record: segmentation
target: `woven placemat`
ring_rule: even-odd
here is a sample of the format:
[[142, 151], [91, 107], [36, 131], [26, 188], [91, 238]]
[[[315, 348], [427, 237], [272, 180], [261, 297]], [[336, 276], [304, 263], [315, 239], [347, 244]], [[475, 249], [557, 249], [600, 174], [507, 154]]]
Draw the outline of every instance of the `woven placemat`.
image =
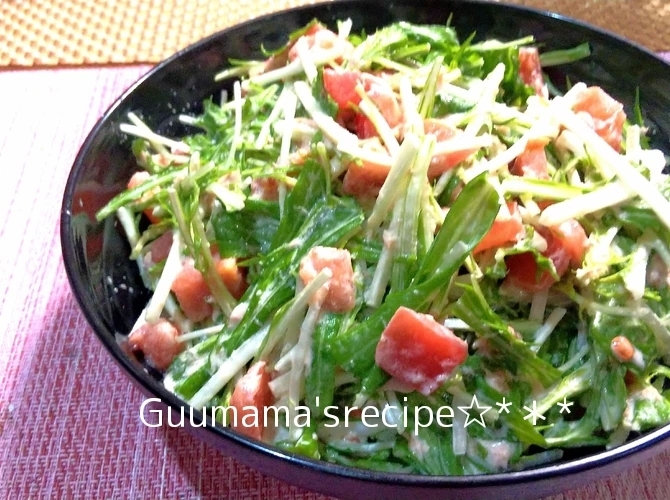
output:
[[[0, 66], [38, 66], [125, 63], [149, 63], [158, 62], [191, 43], [219, 30], [259, 15], [317, 2], [313, 0], [19, 0], [0, 0]], [[514, 3], [537, 7], [566, 14], [609, 29], [655, 50], [670, 50], [670, 2], [665, 0], [507, 0]]]

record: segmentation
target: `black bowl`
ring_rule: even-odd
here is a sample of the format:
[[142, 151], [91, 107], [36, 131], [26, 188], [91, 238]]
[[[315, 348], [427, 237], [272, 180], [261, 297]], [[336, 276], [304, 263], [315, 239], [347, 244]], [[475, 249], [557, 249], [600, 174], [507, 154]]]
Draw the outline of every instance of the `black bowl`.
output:
[[[167, 135], [177, 136], [185, 132], [177, 120], [178, 113], [197, 112], [203, 99], [217, 94], [223, 87], [212, 78], [232, 58], [262, 58], [259, 47], [276, 47], [284, 43], [288, 34], [316, 17], [332, 26], [339, 19], [352, 18], [355, 30], [371, 31], [394, 21], [406, 20], [418, 23], [445, 23], [453, 13], [453, 23], [462, 38], [476, 30], [478, 39], [490, 38], [511, 39], [531, 34], [547, 49], [569, 48], [585, 41], [591, 43], [592, 57], [551, 72], [553, 82], [579, 81], [602, 86], [632, 112], [635, 93], [639, 86], [641, 107], [652, 137], [652, 145], [670, 154], [670, 67], [651, 53], [617, 37], [575, 21], [529, 9], [475, 1], [439, 0], [349, 0], [297, 9], [253, 20], [202, 40], [157, 66], [121, 96], [92, 130], [77, 157], [67, 183], [61, 212], [61, 240], [66, 270], [75, 295], [88, 321], [110, 354], [145, 394], [159, 399], [173, 411], [189, 410], [184, 403], [164, 389], [160, 382], [122, 349], [115, 336], [127, 334], [148, 299], [133, 261], [128, 261], [129, 247], [119, 225], [112, 217], [97, 224], [92, 215], [124, 187], [135, 167], [128, 138], [118, 130], [130, 110], [142, 115], [150, 126]], [[610, 451], [573, 456], [563, 462], [526, 471], [471, 477], [427, 477], [374, 472], [334, 465], [297, 456], [246, 438], [224, 428], [189, 428], [208, 442], [253, 467], [300, 486], [344, 498], [535, 498], [575, 487], [622, 470], [652, 456], [669, 444], [670, 426], [666, 426]]]

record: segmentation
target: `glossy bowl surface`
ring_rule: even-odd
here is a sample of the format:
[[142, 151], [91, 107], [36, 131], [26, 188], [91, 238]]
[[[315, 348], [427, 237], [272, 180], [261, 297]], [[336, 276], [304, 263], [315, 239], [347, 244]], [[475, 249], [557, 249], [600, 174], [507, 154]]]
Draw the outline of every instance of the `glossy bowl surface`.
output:
[[[223, 86], [212, 78], [232, 59], [262, 58], [259, 47], [275, 48], [284, 43], [289, 33], [316, 18], [334, 27], [336, 19], [352, 18], [355, 32], [364, 29], [368, 32], [400, 19], [420, 23], [445, 23], [451, 15], [461, 39], [476, 31], [477, 39], [496, 38], [507, 40], [533, 34], [546, 50], [572, 47], [586, 41], [592, 46], [591, 58], [550, 71], [553, 82], [580, 81], [603, 87], [632, 113], [635, 93], [639, 87], [641, 107], [651, 135], [652, 145], [670, 154], [670, 67], [653, 54], [612, 35], [562, 17], [528, 9], [478, 1], [436, 0], [349, 0], [301, 8], [256, 19], [206, 38], [158, 65], [122, 95], [101, 118], [84, 143], [73, 166], [64, 195], [61, 216], [61, 240], [66, 270], [74, 293], [90, 325], [115, 361], [148, 396], [157, 398], [178, 413], [186, 405], [164, 389], [159, 381], [121, 348], [116, 336], [127, 334], [149, 297], [142, 285], [134, 263], [128, 260], [129, 248], [119, 224], [112, 218], [97, 224], [92, 215], [123, 188], [136, 166], [130, 150], [130, 140], [118, 130], [130, 110], [137, 113], [153, 128], [166, 135], [178, 136], [186, 132], [176, 117], [181, 113], [197, 113], [204, 98], [218, 95]], [[227, 429], [207, 427], [189, 429], [213, 445], [253, 467], [294, 484], [342, 498], [471, 498], [536, 498], [578, 486], [619, 471], [652, 456], [670, 444], [670, 426], [666, 426], [609, 451], [572, 457], [560, 463], [525, 471], [473, 477], [432, 477], [388, 474], [338, 466], [293, 455], [242, 437]]]

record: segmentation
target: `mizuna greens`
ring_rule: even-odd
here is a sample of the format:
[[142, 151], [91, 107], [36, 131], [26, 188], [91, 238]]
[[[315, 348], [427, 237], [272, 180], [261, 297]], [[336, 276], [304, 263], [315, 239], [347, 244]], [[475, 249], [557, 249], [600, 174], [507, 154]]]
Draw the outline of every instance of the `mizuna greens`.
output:
[[[369, 35], [352, 35], [350, 21], [340, 23], [336, 34], [315, 21], [291, 36], [289, 44], [261, 61], [236, 61], [216, 78], [233, 84], [221, 102], [205, 101], [202, 115], [180, 117], [194, 132], [178, 140], [159, 136], [133, 114], [121, 130], [136, 137], [132, 148], [140, 168], [124, 191], [97, 214], [100, 220], [116, 213], [122, 224], [147, 287], [155, 292], [127, 341], [162, 376], [166, 387], [197, 409], [218, 406], [232, 408], [217, 415], [239, 431], [299, 454], [356, 467], [421, 474], [462, 475], [521, 469], [559, 460], [567, 448], [619, 446], [632, 436], [670, 421], [670, 402], [666, 391], [670, 356], [670, 189], [663, 152], [646, 149], [644, 123], [627, 120], [621, 105], [601, 89], [577, 83], [563, 95], [549, 95], [541, 67], [588, 57], [588, 46], [539, 55], [532, 37], [511, 41], [459, 42], [453, 27], [396, 23]], [[265, 425], [245, 418], [274, 406], [287, 409]]]

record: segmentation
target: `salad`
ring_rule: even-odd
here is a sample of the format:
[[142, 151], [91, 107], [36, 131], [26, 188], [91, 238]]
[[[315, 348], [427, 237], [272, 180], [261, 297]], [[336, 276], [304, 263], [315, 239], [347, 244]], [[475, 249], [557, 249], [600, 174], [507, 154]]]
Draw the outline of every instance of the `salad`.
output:
[[206, 100], [201, 116], [180, 116], [193, 135], [173, 139], [156, 134], [134, 113], [121, 129], [136, 138], [132, 146], [139, 168], [123, 191], [96, 215], [100, 220], [116, 214], [123, 227], [143, 279], [153, 295], [125, 341], [172, 392], [216, 423], [287, 450], [339, 464], [385, 471], [438, 475], [480, 474], [527, 468], [560, 460], [571, 449], [615, 448], [634, 435], [670, 422], [666, 379], [670, 376], [670, 186], [664, 153], [649, 148], [639, 108], [627, 116], [622, 105], [601, 88], [575, 83], [563, 94], [544, 78], [543, 68], [589, 56], [589, 46], [540, 54], [531, 36], [513, 41], [459, 41], [452, 26], [396, 23], [371, 34], [351, 34], [352, 22], [340, 22], [334, 32], [315, 20], [291, 36], [288, 44], [261, 61], [235, 61], [216, 78], [226, 82], [220, 101]]

